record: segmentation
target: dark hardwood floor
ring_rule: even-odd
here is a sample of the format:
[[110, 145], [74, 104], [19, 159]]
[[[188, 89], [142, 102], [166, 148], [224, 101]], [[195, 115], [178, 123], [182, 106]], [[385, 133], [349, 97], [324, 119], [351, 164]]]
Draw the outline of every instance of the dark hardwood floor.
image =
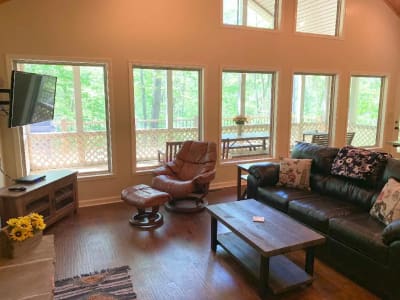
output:
[[[125, 265], [130, 265], [133, 284], [139, 300], [154, 299], [159, 300], [170, 299], [222, 299], [226, 300], [259, 299], [255, 282], [241, 266], [219, 247], [215, 255], [210, 249], [210, 215], [205, 211], [195, 214], [179, 214], [166, 212], [163, 208], [161, 210], [164, 216], [164, 225], [154, 230], [140, 230], [130, 225], [128, 219], [135, 210], [123, 203], [119, 203], [79, 209], [78, 214], [64, 219], [47, 229], [45, 234], [55, 234], [56, 258], [56, 279], [60, 279], [107, 268]], [[378, 298], [320, 261], [315, 259], [315, 279], [312, 285], [277, 296], [267, 297], [273, 299], [376, 299]], [[209, 204], [234, 200], [236, 188], [210, 191], [208, 198]], [[300, 251], [290, 255], [291, 259], [303, 266], [304, 260], [304, 253]]]

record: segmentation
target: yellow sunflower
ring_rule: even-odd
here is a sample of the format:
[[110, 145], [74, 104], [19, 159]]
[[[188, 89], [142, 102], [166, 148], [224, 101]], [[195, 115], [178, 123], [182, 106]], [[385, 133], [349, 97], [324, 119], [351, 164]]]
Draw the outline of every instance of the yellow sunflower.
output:
[[46, 226], [44, 222], [43, 216], [40, 215], [36, 213], [32, 213], [29, 215], [31, 222], [31, 223], [34, 229], [37, 230], [44, 230]]
[[11, 239], [17, 241], [23, 241], [29, 237], [29, 233], [23, 228], [19, 227], [13, 227], [9, 233], [10, 240]]
[[23, 216], [25, 217], [20, 217], [18, 218], [18, 222], [16, 226], [19, 227], [20, 227], [28, 231], [32, 231], [33, 230], [31, 222], [31, 219], [27, 216]]
[[18, 223], [18, 219], [16, 218], [11, 218], [6, 222], [9, 226], [13, 227], [17, 225]]

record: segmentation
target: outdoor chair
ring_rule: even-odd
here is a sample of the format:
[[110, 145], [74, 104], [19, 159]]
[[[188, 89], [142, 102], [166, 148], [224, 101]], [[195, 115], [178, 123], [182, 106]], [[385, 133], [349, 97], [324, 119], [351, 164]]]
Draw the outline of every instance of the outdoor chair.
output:
[[181, 147], [183, 143], [183, 141], [171, 141], [173, 142], [167, 141], [165, 146], [165, 150], [158, 149], [158, 161], [161, 163], [165, 163], [173, 160]]
[[351, 145], [353, 138], [354, 140], [355, 132], [347, 132], [346, 135], [346, 145]]
[[324, 146], [328, 146], [328, 138], [329, 138], [328, 134], [324, 133], [325, 134], [314, 134], [312, 135], [312, 139], [311, 143], [312, 143]]
[[166, 192], [171, 196], [171, 200], [165, 204], [166, 209], [171, 211], [186, 212], [195, 212], [204, 209], [207, 204], [205, 197], [208, 194], [210, 182], [215, 178], [216, 169], [215, 168], [217, 155], [216, 144], [211, 142], [185, 141], [176, 155], [175, 159], [158, 168], [153, 171], [152, 187], [157, 190]]

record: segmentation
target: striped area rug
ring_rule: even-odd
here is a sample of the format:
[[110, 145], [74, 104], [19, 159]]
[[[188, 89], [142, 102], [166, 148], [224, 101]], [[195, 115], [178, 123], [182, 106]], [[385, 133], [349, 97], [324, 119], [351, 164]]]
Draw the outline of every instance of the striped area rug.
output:
[[120, 267], [109, 269], [73, 277], [56, 281], [54, 291], [54, 299], [57, 300], [65, 299], [74, 300], [112, 300], [116, 299], [121, 300], [127, 300], [136, 299], [136, 294], [133, 290], [132, 282], [129, 273], [129, 265]]

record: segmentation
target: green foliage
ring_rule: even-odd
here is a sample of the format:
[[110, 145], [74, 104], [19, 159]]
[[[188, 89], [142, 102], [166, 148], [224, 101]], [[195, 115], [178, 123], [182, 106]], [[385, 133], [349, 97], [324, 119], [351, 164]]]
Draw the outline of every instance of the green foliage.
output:
[[351, 82], [351, 95], [355, 95], [355, 98], [350, 98], [351, 104], [355, 110], [353, 115], [356, 119], [351, 122], [359, 125], [376, 126], [378, 122], [379, 114], [379, 108], [381, 96], [382, 78], [378, 77], [352, 77]]
[[[199, 71], [191, 70], [178, 70], [154, 69], [135, 67], [133, 71], [134, 96], [136, 128], [140, 129], [151, 128], [168, 128], [168, 121], [172, 118], [172, 128], [198, 128], [200, 90]], [[172, 114], [171, 116], [168, 107], [170, 104], [172, 108]], [[169, 95], [171, 95], [171, 99], [168, 99]], [[171, 91], [169, 91], [169, 82]]]
[[42, 64], [20, 63], [17, 67], [27, 72], [56, 76], [57, 78], [57, 83], [54, 118], [54, 122], [57, 127], [57, 131], [77, 131], [77, 125], [76, 118], [77, 118], [75, 92], [76, 87], [75, 77], [78, 73], [79, 79], [80, 89], [76, 94], [80, 96], [82, 104], [82, 113], [83, 131], [106, 131], [106, 103], [104, 66], [77, 66], [62, 64]]
[[[222, 113], [223, 125], [232, 125], [232, 119], [238, 115], [242, 115], [250, 117], [250, 123], [255, 122], [255, 119], [259, 118], [265, 120], [264, 123], [270, 123], [272, 91], [272, 74], [268, 73], [251, 73], [229, 72], [223, 72], [222, 79]], [[241, 90], [243, 85], [245, 90], [243, 100]]]

